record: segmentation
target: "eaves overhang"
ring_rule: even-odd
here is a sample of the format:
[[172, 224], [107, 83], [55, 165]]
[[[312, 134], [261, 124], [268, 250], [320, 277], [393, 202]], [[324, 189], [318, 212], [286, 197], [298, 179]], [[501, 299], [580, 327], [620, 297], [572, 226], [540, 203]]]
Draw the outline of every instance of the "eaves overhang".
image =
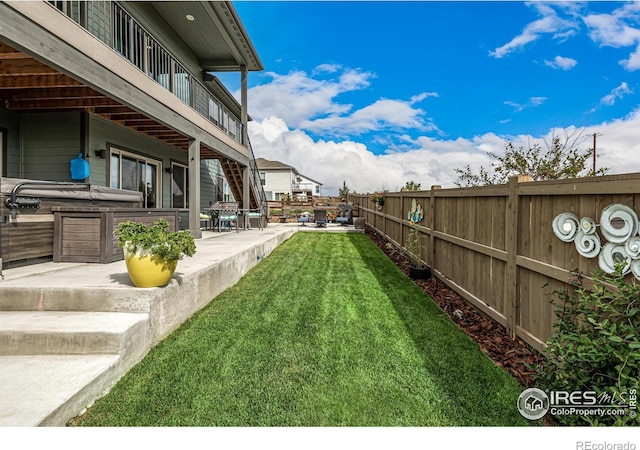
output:
[[206, 1], [202, 2], [184, 1], [152, 1], [147, 3], [156, 10], [198, 57], [200, 66], [206, 71], [222, 72], [227, 71], [262, 71], [264, 67], [236, 11], [231, 2], [224, 1]]

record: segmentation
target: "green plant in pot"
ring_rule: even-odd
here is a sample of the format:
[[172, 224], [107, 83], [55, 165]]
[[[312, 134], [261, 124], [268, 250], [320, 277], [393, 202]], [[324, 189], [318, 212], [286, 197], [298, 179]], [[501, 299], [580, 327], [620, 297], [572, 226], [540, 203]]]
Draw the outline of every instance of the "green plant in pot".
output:
[[421, 257], [423, 250], [426, 246], [423, 242], [423, 237], [417, 229], [412, 227], [407, 237], [405, 245], [410, 261], [410, 278], [415, 279], [427, 279], [431, 278], [431, 268], [422, 261]]
[[125, 262], [132, 282], [138, 287], [155, 287], [167, 285], [172, 276], [179, 260], [186, 256], [192, 256], [196, 253], [195, 240], [188, 230], [178, 231], [170, 231], [170, 225], [166, 220], [160, 219], [151, 225], [133, 221], [126, 221], [119, 223], [115, 231], [119, 247], [123, 248]]

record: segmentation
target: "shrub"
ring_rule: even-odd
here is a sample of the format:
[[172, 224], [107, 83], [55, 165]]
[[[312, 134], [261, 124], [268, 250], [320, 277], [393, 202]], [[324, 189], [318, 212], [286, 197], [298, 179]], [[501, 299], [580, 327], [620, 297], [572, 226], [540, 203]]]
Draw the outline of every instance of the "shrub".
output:
[[163, 219], [162, 218], [150, 225], [134, 221], [126, 221], [119, 223], [115, 232], [120, 247], [126, 247], [129, 252], [135, 252], [138, 247], [150, 251], [153, 256], [169, 260], [179, 260], [185, 256], [194, 256], [196, 249], [194, 238], [188, 230], [176, 231], [170, 231], [170, 224]]
[[[547, 346], [545, 362], [536, 367], [536, 385], [545, 391], [596, 391], [600, 403], [629, 404], [629, 394], [635, 394], [640, 384], [640, 286], [625, 282], [619, 267], [614, 274], [608, 275], [598, 270], [592, 277], [593, 285], [589, 288], [585, 287], [582, 276], [578, 277], [562, 291], [556, 291], [552, 303], [556, 309], [556, 319], [553, 332]], [[614, 425], [637, 424], [636, 409], [626, 412], [624, 416], [593, 416], [572, 415], [555, 417], [559, 423], [567, 425]]]

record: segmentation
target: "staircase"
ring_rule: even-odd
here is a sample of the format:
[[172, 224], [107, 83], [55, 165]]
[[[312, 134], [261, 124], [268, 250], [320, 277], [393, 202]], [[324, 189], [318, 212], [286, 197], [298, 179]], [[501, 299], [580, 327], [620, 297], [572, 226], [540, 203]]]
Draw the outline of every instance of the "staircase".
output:
[[[42, 295], [39, 302], [34, 302], [34, 291], [24, 290], [25, 295], [3, 296], [0, 302], [0, 426], [60, 426], [97, 398], [101, 397], [118, 379], [148, 352], [151, 340], [149, 312], [131, 310], [124, 306], [128, 296], [124, 296], [120, 312], [117, 305], [105, 303], [102, 308], [96, 308], [96, 302], [86, 301], [91, 295], [76, 295], [76, 299], [61, 296], [47, 299], [46, 306], [55, 310], [42, 310]], [[6, 298], [11, 297], [11, 304], [7, 304]], [[95, 311], [98, 309], [111, 309], [111, 311]]]

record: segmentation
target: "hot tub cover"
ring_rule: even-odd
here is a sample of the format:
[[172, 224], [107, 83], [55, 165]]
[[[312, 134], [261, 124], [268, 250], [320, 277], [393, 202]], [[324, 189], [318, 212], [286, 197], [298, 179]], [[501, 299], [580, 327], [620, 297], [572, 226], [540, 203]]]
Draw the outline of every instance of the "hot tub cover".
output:
[[[143, 196], [141, 192], [80, 183], [65, 183], [51, 182], [51, 185], [26, 185], [19, 190], [18, 195], [26, 197], [58, 198], [109, 201], [129, 202], [142, 204]], [[47, 182], [44, 180], [36, 180], [12, 178], [0, 178], [0, 193], [6, 197], [10, 196], [14, 187], [18, 184], [23, 183], [38, 183]]]

